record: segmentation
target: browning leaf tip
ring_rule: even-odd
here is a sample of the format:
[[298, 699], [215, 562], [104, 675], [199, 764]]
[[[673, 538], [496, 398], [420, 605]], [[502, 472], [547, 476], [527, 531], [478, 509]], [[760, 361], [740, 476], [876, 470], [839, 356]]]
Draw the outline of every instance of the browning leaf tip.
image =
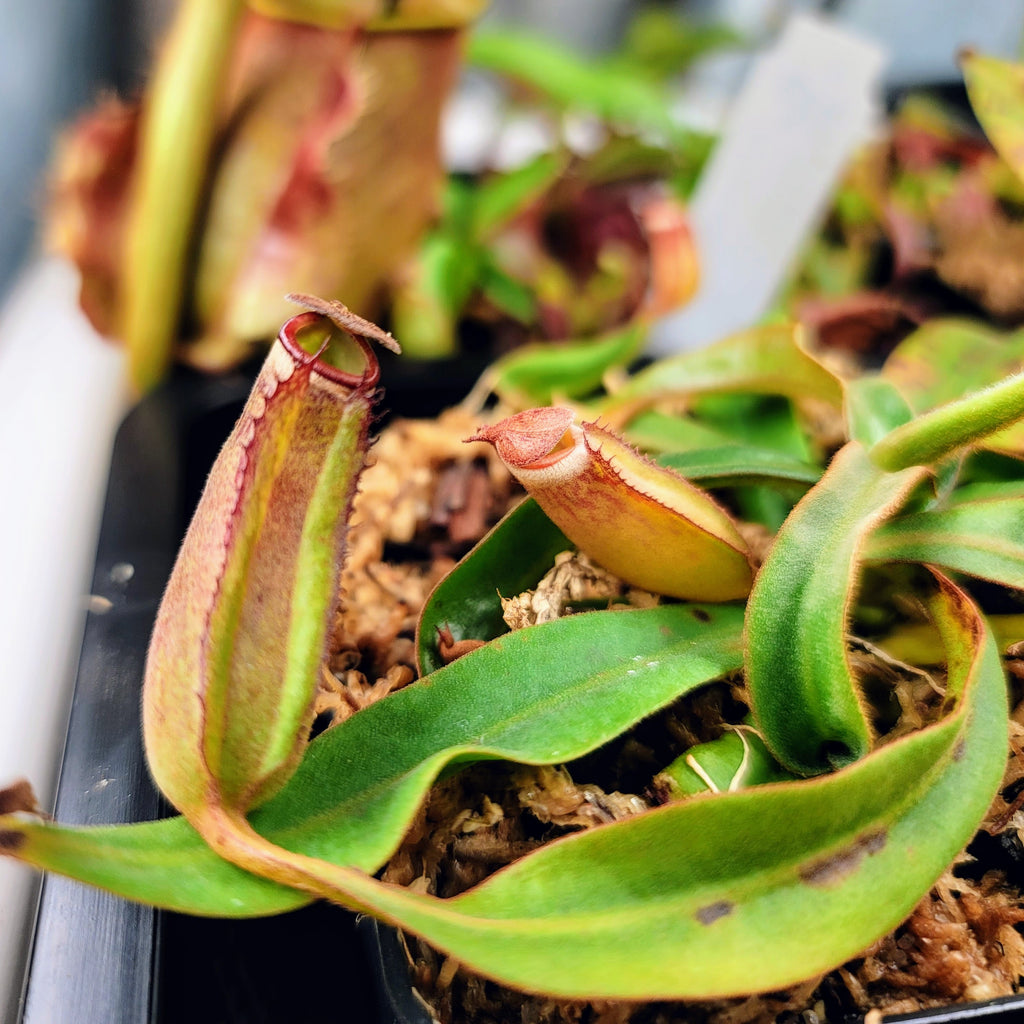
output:
[[27, 841], [25, 835], [17, 832], [0, 830], [0, 852], [14, 853]]

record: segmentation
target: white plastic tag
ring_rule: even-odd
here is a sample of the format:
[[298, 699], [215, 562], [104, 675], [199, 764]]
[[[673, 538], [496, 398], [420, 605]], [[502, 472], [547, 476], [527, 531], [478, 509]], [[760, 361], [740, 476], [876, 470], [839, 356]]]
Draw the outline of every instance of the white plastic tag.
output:
[[877, 113], [877, 94], [886, 56], [881, 48], [821, 18], [800, 13], [791, 17], [774, 47], [756, 61], [728, 115], [722, 135], [699, 182], [690, 208], [701, 267], [701, 286], [691, 305], [656, 324], [649, 343], [652, 354], [661, 355], [697, 348], [757, 322], [767, 309], [786, 277], [801, 246], [819, 220], [843, 168], [855, 147], [867, 138]]

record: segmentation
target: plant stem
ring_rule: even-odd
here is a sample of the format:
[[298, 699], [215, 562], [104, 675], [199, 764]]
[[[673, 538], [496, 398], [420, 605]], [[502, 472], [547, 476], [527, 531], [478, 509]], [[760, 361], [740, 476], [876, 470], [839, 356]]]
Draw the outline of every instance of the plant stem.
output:
[[476, 18], [487, 5], [488, 0], [390, 0], [250, 0], [251, 6], [258, 12], [265, 15], [333, 29], [356, 25], [364, 25], [372, 31], [450, 28], [464, 26]]
[[991, 387], [951, 402], [920, 416], [891, 432], [871, 448], [870, 455], [874, 462], [885, 470], [894, 472], [915, 465], [929, 464], [957, 449], [975, 443], [1024, 417], [1024, 373], [1018, 373]]
[[159, 383], [168, 366], [180, 318], [189, 250], [217, 122], [220, 93], [245, 0], [183, 0], [157, 66], [143, 125], [138, 172], [126, 244], [121, 332], [127, 348], [131, 383], [142, 393]]

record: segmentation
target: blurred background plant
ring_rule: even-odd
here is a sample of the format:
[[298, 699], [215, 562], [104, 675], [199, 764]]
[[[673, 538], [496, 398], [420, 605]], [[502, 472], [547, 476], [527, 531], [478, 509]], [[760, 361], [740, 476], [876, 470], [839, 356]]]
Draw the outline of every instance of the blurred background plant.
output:
[[[680, 128], [666, 83], [702, 53], [738, 41], [734, 32], [712, 28], [693, 30], [673, 12], [640, 9], [614, 53], [589, 59], [527, 32], [480, 32], [471, 39], [468, 60], [507, 82], [497, 124], [526, 111], [542, 142], [538, 152], [484, 153], [471, 174], [452, 178], [441, 203], [441, 116], [460, 63], [464, 30], [486, 4], [478, 0], [399, 5], [381, 15], [376, 4], [239, 3], [215, 6], [180, 3], [141, 102], [131, 104], [108, 97], [63, 135], [51, 170], [46, 237], [50, 248], [71, 258], [82, 274], [81, 305], [98, 331], [125, 341], [133, 384], [143, 392], [160, 380], [175, 353], [201, 368], [218, 371], [242, 361], [287, 313], [284, 294], [296, 290], [342, 298], [359, 313], [386, 320], [393, 300], [395, 324], [415, 356], [456, 353], [465, 313], [529, 338], [590, 335], [629, 319], [652, 287], [649, 210], [687, 192], [709, 148], [709, 137]], [[691, 258], [681, 278], [656, 304], [669, 307], [686, 298], [697, 280]], [[670, 234], [685, 256], [693, 248], [684, 230]], [[654, 179], [667, 187], [653, 194]]]
[[[465, 53], [468, 68], [442, 125], [442, 108], [460, 61], [456, 30], [489, 6], [480, 0], [412, 5], [390, 28], [449, 27], [453, 37], [370, 31], [368, 46], [354, 47], [351, 26], [371, 19], [375, 4], [342, 4], [347, 30], [276, 25], [234, 3], [215, 33], [195, 19], [203, 7], [164, 0], [100, 0], [83, 6], [63, 0], [11, 1], [13, 16], [5, 27], [0, 117], [10, 134], [0, 172], [7, 203], [0, 240], [0, 288], [23, 259], [44, 199], [39, 177], [55, 126], [95, 97], [101, 84], [126, 99], [139, 94], [154, 39], [177, 17], [179, 35], [191, 15], [200, 43], [179, 41], [162, 74], [190, 66], [196, 92], [183, 109], [162, 113], [162, 124], [184, 119], [158, 170], [147, 156], [135, 171], [138, 109], [108, 99], [64, 141], [54, 174], [49, 240], [84, 268], [83, 305], [101, 331], [128, 339], [136, 386], [145, 390], [164, 374], [172, 349], [210, 370], [238, 362], [288, 313], [281, 297], [292, 289], [339, 295], [366, 316], [386, 316], [412, 355], [445, 356], [479, 343], [482, 335], [499, 352], [523, 341], [591, 336], [631, 319], [650, 280], [644, 210], [652, 194], [635, 183], [659, 180], [672, 198], [686, 198], [710, 150], [718, 117], [751, 53], [795, 10], [826, 7], [835, 18], [882, 40], [892, 52], [889, 88], [954, 79], [953, 53], [964, 42], [1004, 55], [1015, 46], [1021, 4], [955, 2], [922, 34], [918, 4], [850, 0], [822, 5], [811, 0], [727, 0], [653, 3], [499, 0], [491, 3]], [[904, 174], [891, 202], [865, 194], [870, 167], [841, 196], [843, 226], [868, 204], [899, 244], [896, 280], [916, 265], [912, 207], [935, 203]], [[807, 295], [847, 285], [866, 249], [835, 235], [835, 219], [798, 287]], [[270, 4], [266, 12], [315, 19], [336, 5]], [[964, 283], [974, 271], [954, 255], [941, 259], [940, 279]], [[896, 130], [906, 137], [906, 125], [946, 116], [918, 105], [902, 115]], [[962, 237], [966, 198], [957, 214], [944, 215], [940, 231]], [[450, 177], [444, 189], [435, 139], [439, 123]], [[157, 144], [153, 129], [142, 135], [143, 152]], [[126, 216], [128, 201], [150, 212]], [[978, 283], [993, 296], [1003, 282]]]

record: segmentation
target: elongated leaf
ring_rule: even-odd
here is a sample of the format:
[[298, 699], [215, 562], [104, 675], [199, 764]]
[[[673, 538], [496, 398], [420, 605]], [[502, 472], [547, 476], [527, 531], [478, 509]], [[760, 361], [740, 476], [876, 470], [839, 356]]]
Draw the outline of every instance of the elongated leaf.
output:
[[1024, 419], [1024, 373], [1016, 373], [984, 389], [938, 407], [897, 428], [872, 446], [871, 458], [885, 468], [896, 471], [910, 466], [931, 463], [961, 449], [976, 446], [1008, 426]]
[[990, 142], [1020, 178], [1024, 181], [1024, 67], [993, 57], [968, 52], [960, 60], [971, 105]]
[[420, 674], [425, 675], [443, 666], [437, 643], [437, 629], [447, 628], [455, 641], [466, 639], [490, 640], [509, 630], [503, 619], [499, 596], [513, 596], [533, 587], [553, 564], [555, 555], [574, 546], [532, 499], [527, 498], [507, 515], [473, 548], [435, 588], [422, 609], [417, 628], [416, 646]]
[[478, 188], [474, 201], [472, 229], [474, 238], [483, 242], [543, 195], [555, 182], [565, 169], [569, 161], [569, 152], [561, 150], [541, 154], [517, 168], [485, 180]]
[[742, 391], [766, 394], [779, 394], [795, 399], [814, 397], [839, 407], [844, 395], [840, 381], [802, 347], [802, 329], [796, 324], [757, 327], [734, 335], [706, 348], [664, 359], [639, 372], [606, 403], [605, 412], [626, 408], [640, 409], [666, 396]]
[[708, 426], [688, 415], [673, 415], [650, 409], [639, 412], [623, 430], [624, 438], [646, 451], [657, 453], [683, 452], [701, 448], [723, 447], [737, 443], [737, 439], [718, 429]]
[[940, 723], [887, 745], [864, 760], [829, 777], [686, 801], [547, 845], [455, 899], [440, 900], [381, 883], [360, 872], [294, 856], [241, 833], [231, 853], [318, 892], [411, 929], [468, 966], [504, 982], [567, 997], [639, 999], [717, 997], [780, 988], [840, 964], [898, 924], [973, 833], [999, 784], [1005, 762], [1007, 703], [999, 656], [979, 614], [963, 594], [947, 583], [934, 615], [948, 650], [947, 703], [954, 709]]
[[588, 612], [509, 633], [361, 712], [312, 743], [290, 787], [251, 818], [260, 832], [274, 833], [285, 847], [299, 842], [338, 863], [350, 863], [353, 856], [382, 863], [397, 845], [429, 785], [448, 762], [500, 758], [529, 763], [555, 763], [580, 757], [682, 694], [738, 668], [741, 663], [741, 609], [682, 605], [650, 609]]
[[676, 132], [666, 93], [650, 82], [635, 75], [628, 69], [618, 69], [606, 63], [588, 59], [541, 36], [504, 27], [500, 32], [477, 31], [469, 40], [466, 57], [470, 63], [526, 83], [559, 105], [571, 109], [589, 111], [608, 121], [623, 124], [634, 130], [638, 127], [655, 128], [670, 136]]
[[931, 564], [1024, 590], [1024, 487], [1018, 484], [1015, 496], [971, 501], [960, 500], [952, 506], [901, 516], [883, 525], [869, 538], [865, 548], [865, 558], [876, 561], [910, 561]]
[[164, 909], [201, 916], [241, 918], [275, 915], [310, 903], [314, 897], [245, 871], [218, 856], [182, 817], [128, 825], [80, 827], [58, 825], [35, 818], [0, 817], [0, 852], [38, 869], [67, 876], [137, 902], [155, 905]]
[[488, 387], [515, 405], [547, 404], [557, 396], [574, 397], [585, 396], [596, 389], [610, 368], [627, 364], [638, 354], [646, 339], [647, 324], [634, 322], [601, 338], [581, 342], [549, 343], [526, 346], [496, 361], [484, 376]]
[[[583, 755], [684, 693], [741, 667], [742, 610], [735, 607], [676, 606], [649, 609], [586, 613], [514, 632], [371, 706], [314, 740], [286, 788], [251, 815], [253, 826], [269, 840], [297, 853], [375, 871], [396, 847], [430, 785], [447, 763], [502, 757], [529, 763], [557, 763]], [[188, 912], [234, 916], [278, 912], [304, 902], [301, 894], [267, 884], [221, 862], [183, 820], [113, 828], [67, 828], [9, 817], [0, 819], [0, 850], [37, 866], [98, 884], [134, 899]]]
[[[883, 377], [898, 387], [915, 413], [923, 413], [977, 390], [991, 385], [1019, 369], [1024, 355], [1024, 332], [1003, 335], [982, 323], [955, 319], [942, 319], [926, 323], [901, 342], [889, 356], [882, 371]], [[984, 439], [981, 446], [999, 451], [1024, 452], [1024, 426], [1016, 425], [999, 431]]]
[[852, 441], [837, 454], [822, 480], [799, 503], [780, 532], [758, 576], [747, 606], [747, 678], [755, 720], [771, 750], [783, 765], [799, 774], [812, 774], [847, 764], [865, 755], [871, 740], [846, 654], [846, 624], [866, 535], [896, 509], [923, 475], [922, 469], [888, 475], [875, 466], [861, 445]]
[[822, 472], [820, 468], [802, 460], [765, 449], [740, 444], [667, 454], [658, 457], [658, 462], [675, 470], [690, 480], [711, 489], [742, 484], [763, 484], [788, 490], [805, 490], [820, 479]]
[[570, 996], [700, 998], [779, 988], [839, 964], [894, 927], [907, 914], [974, 831], [999, 783], [1004, 765], [1007, 704], [999, 657], [980, 617], [962, 595], [951, 591], [937, 618], [949, 646], [951, 692], [958, 709], [940, 724], [891, 744], [850, 768], [824, 779], [767, 787], [685, 802], [564, 840], [520, 861], [463, 896], [441, 904], [400, 891], [360, 886], [359, 898], [426, 937], [468, 965], [507, 982]]
[[867, 445], [876, 443], [894, 429], [908, 422], [913, 414], [906, 400], [894, 383], [879, 376], [866, 376], [846, 383], [846, 407], [847, 429], [849, 438]]

